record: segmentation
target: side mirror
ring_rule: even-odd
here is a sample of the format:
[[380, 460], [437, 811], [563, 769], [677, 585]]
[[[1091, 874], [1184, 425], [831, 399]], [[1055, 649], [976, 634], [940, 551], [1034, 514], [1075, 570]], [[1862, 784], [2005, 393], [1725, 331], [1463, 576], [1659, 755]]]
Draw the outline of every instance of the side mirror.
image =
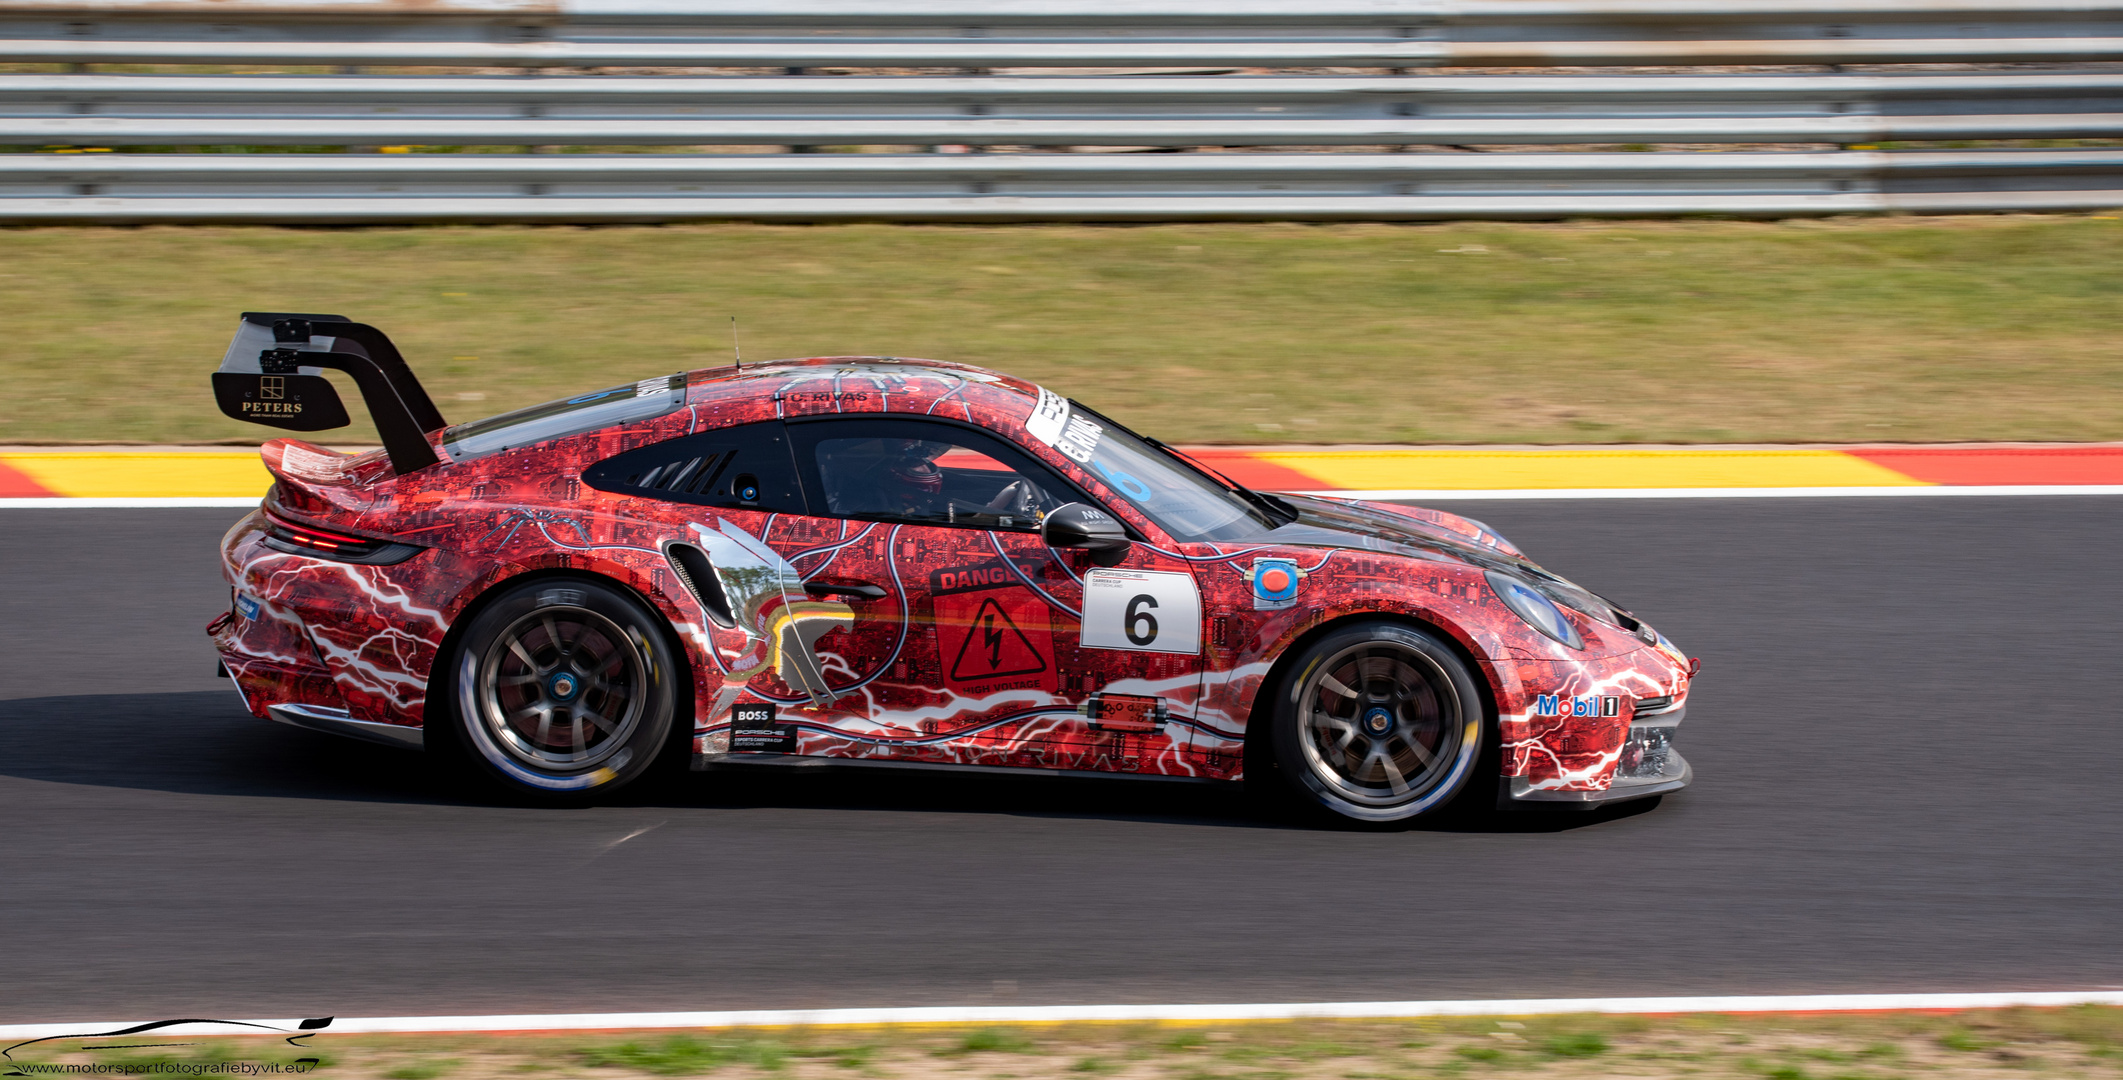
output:
[[1080, 502], [1073, 502], [1062, 505], [1047, 513], [1041, 524], [1041, 535], [1044, 542], [1055, 548], [1073, 548], [1117, 555], [1125, 554], [1131, 543], [1121, 523], [1103, 510]]

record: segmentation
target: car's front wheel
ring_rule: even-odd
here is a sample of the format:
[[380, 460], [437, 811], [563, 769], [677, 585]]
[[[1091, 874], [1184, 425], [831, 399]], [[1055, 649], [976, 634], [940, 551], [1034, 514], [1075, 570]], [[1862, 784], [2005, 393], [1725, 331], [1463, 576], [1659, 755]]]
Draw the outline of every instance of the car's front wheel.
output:
[[634, 596], [598, 580], [544, 578], [507, 587], [477, 612], [460, 639], [452, 663], [454, 735], [468, 764], [505, 788], [526, 795], [569, 798], [613, 791], [642, 776], [668, 742], [675, 715], [677, 667], [659, 618]]
[[1409, 820], [1443, 807], [1466, 787], [1481, 757], [1485, 725], [1482, 701], [1470, 672], [1452, 648], [1430, 632], [1398, 622], [1366, 621], [1338, 628], [1310, 645], [1291, 665], [1275, 700], [1270, 726], [1277, 773], [1302, 800], [1347, 819], [1375, 823]]

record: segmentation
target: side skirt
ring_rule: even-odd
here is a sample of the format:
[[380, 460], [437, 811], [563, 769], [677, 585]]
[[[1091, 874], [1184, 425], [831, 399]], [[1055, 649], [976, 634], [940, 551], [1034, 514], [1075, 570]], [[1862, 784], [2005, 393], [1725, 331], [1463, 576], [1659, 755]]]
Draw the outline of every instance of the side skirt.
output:
[[347, 710], [298, 704], [269, 705], [266, 711], [270, 719], [298, 728], [349, 737], [404, 749], [422, 749], [424, 745], [423, 729], [405, 726], [352, 719]]
[[1051, 779], [1115, 779], [1217, 785], [1237, 785], [1243, 782], [1213, 778], [1084, 770], [1069, 770], [851, 758], [836, 758], [795, 755], [746, 753], [742, 754], [694, 754], [690, 767], [695, 771], [728, 771], [896, 770]]

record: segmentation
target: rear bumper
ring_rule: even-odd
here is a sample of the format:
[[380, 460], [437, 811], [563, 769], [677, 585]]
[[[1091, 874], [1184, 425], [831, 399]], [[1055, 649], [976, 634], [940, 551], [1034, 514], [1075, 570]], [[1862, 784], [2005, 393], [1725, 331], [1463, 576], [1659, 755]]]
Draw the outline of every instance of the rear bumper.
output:
[[242, 518], [222, 539], [223, 576], [231, 586], [230, 607], [206, 627], [223, 666], [253, 715], [293, 726], [397, 746], [421, 746], [427, 672], [446, 625], [423, 600], [418, 587], [429, 583], [413, 564], [384, 566], [349, 562], [282, 550], [269, 544], [262, 510]]
[[1547, 809], [1587, 808], [1596, 805], [1661, 795], [1685, 788], [1693, 779], [1692, 767], [1673, 745], [1678, 728], [1686, 712], [1685, 705], [1669, 711], [1632, 720], [1618, 757], [1610, 784], [1603, 790], [1563, 790], [1538, 788], [1535, 781], [1525, 777], [1506, 777], [1501, 802], [1532, 808]]

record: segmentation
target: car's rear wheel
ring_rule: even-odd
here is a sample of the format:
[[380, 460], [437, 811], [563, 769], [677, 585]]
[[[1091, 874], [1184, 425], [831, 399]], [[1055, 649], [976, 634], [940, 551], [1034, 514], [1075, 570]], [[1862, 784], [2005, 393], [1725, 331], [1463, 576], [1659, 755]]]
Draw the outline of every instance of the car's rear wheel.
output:
[[660, 619], [636, 598], [616, 587], [596, 580], [544, 578], [509, 587], [477, 612], [459, 641], [453, 665], [454, 732], [470, 765], [508, 790], [535, 796], [573, 798], [616, 790], [646, 773], [668, 742], [676, 710], [676, 665]]
[[1271, 722], [1276, 769], [1290, 789], [1313, 806], [1361, 823], [1405, 821], [1434, 811], [1451, 802], [1467, 785], [1481, 756], [1485, 726], [1482, 701], [1468, 668], [1451, 647], [1429, 632], [1398, 622], [1361, 622], [1335, 630], [1309, 646], [1290, 668], [1278, 695]]

